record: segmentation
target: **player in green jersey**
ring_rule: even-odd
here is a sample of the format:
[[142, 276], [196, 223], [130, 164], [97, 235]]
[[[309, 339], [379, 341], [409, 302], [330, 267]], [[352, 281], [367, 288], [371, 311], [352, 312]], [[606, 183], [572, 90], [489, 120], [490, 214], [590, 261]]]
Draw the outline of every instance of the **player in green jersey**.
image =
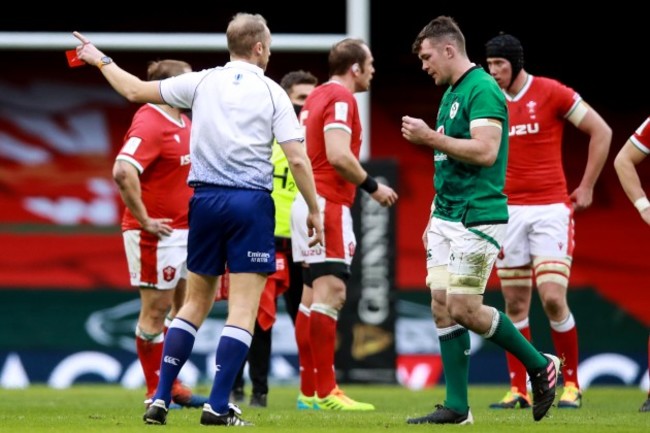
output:
[[533, 394], [533, 416], [536, 422], [543, 418], [554, 401], [560, 362], [556, 356], [539, 353], [519, 332], [505, 314], [492, 307], [483, 305], [483, 293], [506, 232], [508, 218], [507, 199], [503, 192], [508, 150], [508, 118], [505, 98], [495, 80], [481, 67], [471, 62], [467, 57], [464, 35], [451, 17], [439, 16], [425, 26], [414, 41], [412, 49], [421, 61], [423, 70], [434, 79], [436, 85], [447, 87], [440, 104], [435, 129], [430, 128], [424, 120], [406, 116], [402, 120], [402, 135], [412, 143], [433, 149], [435, 166], [434, 186], [436, 191], [428, 224], [423, 235], [427, 259], [427, 283], [432, 295], [432, 311], [437, 329], [446, 382], [446, 401], [427, 416], [407, 419], [409, 424], [471, 424], [473, 420], [468, 401], [468, 381], [470, 346], [469, 329], [515, 355], [526, 367], [530, 377]]

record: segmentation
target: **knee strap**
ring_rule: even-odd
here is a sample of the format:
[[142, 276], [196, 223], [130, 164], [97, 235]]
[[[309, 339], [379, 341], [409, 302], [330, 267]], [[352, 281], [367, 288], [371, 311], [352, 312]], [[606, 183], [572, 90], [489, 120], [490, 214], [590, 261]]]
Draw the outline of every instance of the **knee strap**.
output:
[[442, 266], [437, 266], [427, 269], [426, 285], [431, 290], [447, 290], [449, 283], [449, 273], [446, 265], [440, 265]]
[[497, 269], [497, 274], [501, 282], [502, 287], [514, 287], [512, 286], [532, 288], [532, 278], [533, 274], [532, 269], [529, 265], [524, 267], [510, 268], [503, 268]]
[[568, 287], [570, 272], [571, 260], [567, 258], [539, 257], [534, 259], [533, 264], [535, 270], [536, 282], [538, 288], [541, 284], [548, 283], [554, 283], [566, 288]]

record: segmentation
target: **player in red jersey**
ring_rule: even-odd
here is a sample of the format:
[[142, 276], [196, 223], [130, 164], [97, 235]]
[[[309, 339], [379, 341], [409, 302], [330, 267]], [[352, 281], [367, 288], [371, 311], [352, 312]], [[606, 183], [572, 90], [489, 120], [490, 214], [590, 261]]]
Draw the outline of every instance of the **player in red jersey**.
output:
[[[487, 64], [490, 72], [504, 92], [508, 103], [510, 132], [509, 137], [510, 148], [505, 188], [510, 216], [506, 238], [497, 262], [497, 268], [506, 305], [506, 313], [526, 338], [531, 338], [528, 317], [534, 279], [545, 312], [550, 322], [552, 339], [558, 356], [563, 359], [564, 390], [558, 404], [558, 408], [579, 408], [581, 404], [581, 392], [577, 374], [578, 360], [578, 339], [575, 321], [567, 302], [567, 292], [574, 245], [574, 230], [573, 211], [587, 209], [592, 203], [594, 187], [608, 155], [612, 134], [611, 129], [601, 116], [572, 89], [553, 79], [531, 75], [523, 69], [523, 49], [519, 39], [502, 33], [486, 43]], [[562, 162], [562, 138], [564, 127], [567, 122], [589, 136], [589, 150], [585, 170], [579, 186], [569, 195]], [[511, 384], [511, 389], [502, 400], [489, 406], [493, 408], [523, 408], [531, 406], [526, 383], [526, 371], [519, 361], [507, 353]]]
[[[122, 227], [131, 285], [140, 288], [141, 308], [135, 333], [137, 354], [144, 372], [148, 399], [153, 395], [158, 384], [166, 320], [171, 320], [182, 304], [185, 294], [187, 267], [188, 204], [192, 191], [187, 184], [190, 162], [189, 155], [190, 119], [179, 109], [166, 105], [145, 104], [137, 111], [125, 136], [124, 144], [116, 158], [113, 170], [113, 176], [125, 205]], [[191, 71], [190, 65], [185, 62], [176, 60], [163, 60], [149, 63], [147, 74], [148, 80], [159, 80]], [[178, 381], [174, 384], [173, 401], [182, 406], [201, 407], [208, 399], [194, 394]]]
[[304, 409], [312, 408], [328, 410], [374, 410], [373, 405], [352, 400], [339, 389], [336, 383], [334, 364], [337, 319], [346, 297], [346, 281], [350, 275], [350, 266], [356, 244], [350, 211], [358, 186], [368, 192], [372, 198], [384, 206], [392, 206], [398, 198], [394, 190], [370, 177], [359, 162], [362, 132], [358, 108], [354, 93], [368, 91], [374, 71], [372, 53], [363, 41], [356, 39], [344, 39], [333, 46], [329, 54], [329, 79], [310, 93], [300, 114], [301, 123], [305, 128], [307, 152], [312, 164], [320, 208], [323, 216], [325, 241], [323, 246], [309, 247], [306, 229], [299, 221], [306, 216], [307, 208], [301, 194], [297, 196], [291, 211], [292, 225], [291, 230], [294, 261], [308, 265], [303, 278], [304, 290], [295, 325], [300, 367], [300, 391], [297, 408]]
[[[646, 224], [650, 225], [650, 202], [647, 197], [642, 186], [639, 175], [636, 169], [636, 165], [640, 164], [650, 153], [650, 117], [648, 117], [636, 130], [629, 138], [620, 150], [615, 159], [614, 164], [619, 180], [627, 196], [637, 209], [641, 217]], [[640, 412], [650, 412], [650, 390], [649, 390], [647, 399], [639, 409]], [[650, 366], [650, 337], [648, 343], [648, 363]]]

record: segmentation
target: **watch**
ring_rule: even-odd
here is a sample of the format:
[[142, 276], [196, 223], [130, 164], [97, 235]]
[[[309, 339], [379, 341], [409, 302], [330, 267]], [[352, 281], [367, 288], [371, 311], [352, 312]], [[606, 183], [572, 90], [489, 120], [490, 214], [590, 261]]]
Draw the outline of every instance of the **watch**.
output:
[[103, 56], [97, 65], [97, 66], [100, 70], [102, 67], [107, 65], [113, 63], [113, 61], [111, 57], [107, 56]]

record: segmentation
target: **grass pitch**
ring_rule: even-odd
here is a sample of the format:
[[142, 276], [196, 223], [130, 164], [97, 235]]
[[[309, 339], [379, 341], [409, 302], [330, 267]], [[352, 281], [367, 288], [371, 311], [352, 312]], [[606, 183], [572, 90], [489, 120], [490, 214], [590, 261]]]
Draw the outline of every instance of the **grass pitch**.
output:
[[[470, 397], [475, 424], [471, 426], [408, 425], [404, 422], [408, 416], [422, 415], [431, 411], [436, 403], [441, 403], [444, 395], [444, 386], [422, 391], [411, 391], [401, 387], [372, 385], [360, 386], [345, 385], [344, 390], [353, 398], [374, 403], [378, 410], [364, 413], [313, 411], [300, 411], [294, 408], [298, 389], [294, 386], [276, 386], [271, 388], [268, 408], [258, 409], [242, 404], [243, 418], [254, 423], [249, 429], [262, 432], [341, 433], [389, 431], [407, 432], [460, 429], [468, 429], [474, 433], [493, 432], [498, 433], [526, 431], [531, 432], [603, 433], [624, 432], [650, 432], [650, 413], [639, 413], [638, 409], [647, 396], [637, 387], [615, 387], [593, 386], [583, 393], [583, 408], [576, 410], [551, 408], [548, 416], [539, 422], [533, 422], [531, 410], [490, 410], [488, 405], [502, 397], [506, 390], [506, 386], [470, 386]], [[129, 432], [158, 431], [192, 433], [221, 428], [200, 426], [200, 409], [170, 410], [166, 426], [150, 426], [142, 423], [144, 390], [128, 390], [114, 385], [91, 385], [58, 390], [36, 385], [22, 391], [0, 389], [0, 432], [16, 433], [23, 432]], [[197, 392], [208, 393], [209, 389], [205, 386], [197, 388]]]

